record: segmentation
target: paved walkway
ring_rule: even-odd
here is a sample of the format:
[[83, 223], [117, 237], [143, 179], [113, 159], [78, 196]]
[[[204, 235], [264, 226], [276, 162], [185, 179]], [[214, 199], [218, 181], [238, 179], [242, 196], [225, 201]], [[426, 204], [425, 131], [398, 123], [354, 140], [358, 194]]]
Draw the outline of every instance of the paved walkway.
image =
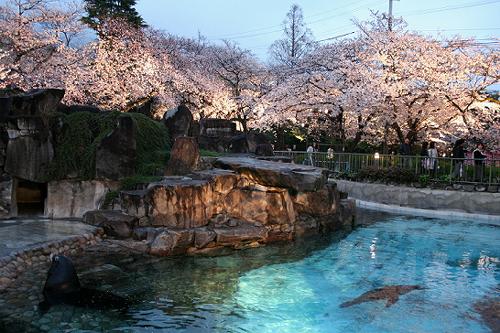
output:
[[25, 248], [49, 242], [62, 240], [68, 237], [82, 235], [88, 233], [92, 233], [95, 228], [77, 221], [40, 219], [27, 219], [23, 220], [0, 220], [0, 257], [6, 256], [13, 252], [21, 250]]

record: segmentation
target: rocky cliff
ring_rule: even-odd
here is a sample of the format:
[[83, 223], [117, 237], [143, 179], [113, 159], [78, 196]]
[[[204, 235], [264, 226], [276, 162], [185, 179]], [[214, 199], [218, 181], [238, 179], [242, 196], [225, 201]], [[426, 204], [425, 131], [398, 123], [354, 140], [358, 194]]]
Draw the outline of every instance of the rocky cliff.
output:
[[250, 158], [218, 158], [214, 163], [215, 168], [191, 173], [185, 176], [170, 176], [149, 185], [145, 190], [125, 191], [120, 193], [119, 207], [115, 206], [116, 211], [95, 211], [86, 213], [84, 220], [92, 224], [101, 226], [113, 236], [123, 238], [133, 237], [141, 243], [141, 249], [155, 255], [167, 255], [183, 253], [194, 254], [212, 254], [228, 248], [240, 249], [277, 241], [286, 241], [308, 234], [313, 234], [345, 228], [352, 229], [354, 221], [354, 202], [341, 199], [335, 184], [327, 183], [327, 171], [319, 168], [264, 161]]

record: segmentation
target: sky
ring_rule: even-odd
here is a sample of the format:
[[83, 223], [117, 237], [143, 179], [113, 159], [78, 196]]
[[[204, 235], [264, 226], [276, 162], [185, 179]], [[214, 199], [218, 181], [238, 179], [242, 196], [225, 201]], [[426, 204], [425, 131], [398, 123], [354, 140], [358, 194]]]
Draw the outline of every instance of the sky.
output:
[[[296, 3], [302, 8], [306, 24], [313, 33], [315, 40], [319, 40], [349, 33], [356, 30], [351, 19], [366, 20], [370, 15], [370, 11], [388, 12], [389, 0], [254, 0], [137, 0], [136, 9], [149, 25], [173, 34], [186, 37], [197, 37], [199, 33], [214, 42], [220, 42], [223, 38], [237, 43], [242, 47], [250, 50], [264, 62], [268, 57], [268, 49], [272, 42], [282, 36], [282, 23], [292, 4]], [[393, 16], [402, 17], [407, 21], [409, 29], [419, 31], [426, 35], [476, 37], [480, 42], [489, 43], [488, 38], [500, 38], [500, 0], [394, 0], [393, 5]]]

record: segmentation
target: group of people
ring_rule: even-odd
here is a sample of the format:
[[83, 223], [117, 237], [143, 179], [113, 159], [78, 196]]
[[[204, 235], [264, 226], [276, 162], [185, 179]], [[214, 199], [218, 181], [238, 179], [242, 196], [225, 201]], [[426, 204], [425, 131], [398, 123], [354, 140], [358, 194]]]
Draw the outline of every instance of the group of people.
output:
[[[422, 161], [422, 169], [430, 171], [433, 177], [436, 173], [438, 165], [437, 159], [439, 155], [436, 146], [435, 142], [423, 142], [420, 154]], [[451, 176], [454, 179], [464, 178], [464, 163], [466, 155], [466, 152], [464, 148], [465, 143], [465, 139], [457, 139], [453, 147], [452, 156], [453, 170]], [[479, 182], [483, 180], [484, 161], [487, 157], [484, 153], [484, 145], [480, 142], [473, 152], [475, 181]]]
[[438, 163], [437, 164], [438, 153], [435, 142], [423, 142], [422, 145], [420, 155], [422, 158], [422, 168], [426, 170], [430, 171], [433, 176], [436, 174]]
[[[464, 150], [465, 141], [464, 139], [460, 139], [455, 142], [452, 154], [454, 165], [452, 176], [452, 178], [464, 178], [464, 172], [465, 148]], [[484, 153], [484, 146], [482, 143], [478, 143], [476, 148], [472, 153], [474, 161], [474, 167], [475, 181], [481, 182], [483, 178], [484, 166], [484, 161], [487, 157]]]
[[[420, 157], [420, 172], [429, 174], [434, 178], [437, 174], [439, 153], [435, 142], [423, 142], [421, 146]], [[464, 147], [465, 143], [465, 139], [458, 139], [454, 144], [451, 158], [452, 168], [451, 179], [465, 179], [464, 163], [466, 158], [466, 152]], [[484, 161], [487, 157], [484, 153], [484, 144], [478, 143], [472, 154], [474, 161], [474, 179], [477, 183], [483, 181], [484, 167]], [[405, 169], [412, 164], [411, 159], [415, 159], [412, 155], [409, 139], [405, 139], [404, 143], [399, 146], [399, 158], [400, 162]], [[307, 154], [303, 163], [314, 166], [316, 164], [314, 153], [318, 151], [318, 145], [314, 143], [309, 145], [306, 151]], [[333, 163], [334, 157], [334, 149], [330, 146], [327, 151], [327, 162]]]

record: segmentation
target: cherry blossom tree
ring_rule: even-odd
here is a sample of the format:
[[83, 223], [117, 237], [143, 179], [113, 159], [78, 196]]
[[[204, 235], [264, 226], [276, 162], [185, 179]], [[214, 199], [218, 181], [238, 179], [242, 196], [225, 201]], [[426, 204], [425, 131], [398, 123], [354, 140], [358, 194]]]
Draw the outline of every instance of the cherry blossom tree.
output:
[[161, 31], [150, 29], [148, 35], [155, 45], [155, 51], [159, 54], [167, 54], [174, 69], [178, 73], [168, 84], [175, 99], [176, 104], [183, 103], [188, 105], [196, 118], [205, 118], [209, 117], [220, 118], [228, 118], [235, 106], [230, 97], [230, 92], [220, 78], [211, 72], [208, 65], [211, 60], [211, 49], [209, 43], [201, 36], [196, 39], [185, 38], [169, 35]]
[[84, 48], [86, 62], [80, 64], [70, 78], [66, 80], [67, 94], [66, 98], [67, 102], [74, 103], [93, 104], [106, 109], [116, 109], [125, 111], [153, 97], [158, 98], [167, 104], [172, 101], [165, 83], [172, 80], [170, 76], [175, 75], [167, 55], [154, 53], [155, 47], [147, 37], [143, 30], [134, 27], [121, 19], [110, 19], [99, 25], [99, 39], [95, 42], [90, 43]]
[[331, 137], [336, 137], [341, 140], [350, 139], [354, 146], [362, 140], [380, 144], [409, 139], [411, 143], [452, 134], [467, 133], [474, 136], [489, 137], [496, 135], [498, 114], [490, 107], [481, 109], [478, 105], [485, 88], [498, 80], [498, 57], [495, 52], [480, 52], [470, 49], [471, 43], [462, 43], [458, 48], [452, 41], [448, 43], [407, 31], [403, 22], [395, 22], [393, 31], [388, 31], [386, 22], [379, 16], [372, 21], [358, 24], [360, 32], [356, 38], [344, 40], [320, 47], [302, 60], [299, 66], [292, 71], [281, 72], [274, 85], [271, 93], [266, 96], [271, 102], [263, 121], [267, 123], [288, 121], [304, 125], [310, 130], [329, 128]]
[[265, 92], [265, 80], [266, 70], [255, 58], [249, 51], [242, 49], [238, 46], [229, 42], [225, 42], [223, 46], [211, 46], [207, 64], [209, 72], [214, 75], [219, 79], [230, 94], [230, 100], [233, 105], [229, 116], [227, 117], [240, 123], [245, 133], [253, 121], [259, 118], [264, 109], [262, 103], [262, 97]]
[[15, 85], [22, 89], [28, 89], [40, 87], [62, 87], [62, 76], [74, 62], [73, 51], [68, 47], [72, 39], [84, 29], [79, 22], [80, 7], [75, 4], [69, 4], [64, 8], [60, 8], [48, 0], [8, 0], [5, 4], [0, 6], [0, 45], [5, 54], [1, 61], [4, 66], [9, 67], [5, 70], [7, 74], [2, 82], [2, 86]]

